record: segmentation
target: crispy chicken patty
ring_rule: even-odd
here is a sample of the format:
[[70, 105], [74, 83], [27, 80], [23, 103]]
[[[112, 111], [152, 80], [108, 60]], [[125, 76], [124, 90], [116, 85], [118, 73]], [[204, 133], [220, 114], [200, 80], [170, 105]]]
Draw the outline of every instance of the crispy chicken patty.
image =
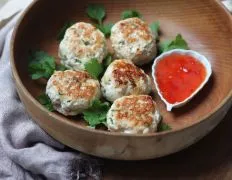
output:
[[158, 123], [160, 122], [161, 117], [157, 108], [156, 104], [153, 100], [151, 96], [145, 95], [132, 95], [130, 96], [125, 96], [116, 100], [111, 107], [107, 115], [107, 125], [109, 130], [112, 131], [128, 133], [132, 134], [139, 133], [137, 134], [142, 134], [154, 132], [157, 130]]
[[64, 38], [61, 42], [59, 48], [59, 55], [61, 58], [61, 63], [67, 67], [67, 68], [77, 70], [84, 70], [85, 66], [85, 64], [92, 60], [92, 59], [96, 59], [101, 63], [107, 54], [107, 51], [106, 40], [102, 32], [100, 32], [97, 28], [90, 24], [89, 23], [79, 22], [68, 28], [65, 34]]
[[137, 65], [142, 65], [148, 63], [153, 60], [155, 56], [157, 51], [156, 48], [156, 42], [155, 37], [147, 23], [138, 18], [130, 18], [128, 19], [119, 21], [112, 27], [110, 40], [111, 39], [113, 49], [114, 49], [115, 53], [118, 58], [128, 59], [130, 60]]
[[79, 71], [68, 70], [64, 71], [56, 71], [50, 78], [47, 84], [46, 89], [46, 93], [49, 97], [51, 100], [55, 110], [65, 115], [76, 115], [82, 112], [86, 109], [89, 108], [91, 101], [95, 99], [100, 97], [101, 94], [100, 89], [100, 85], [98, 81], [94, 79], [92, 79], [88, 73], [83, 71]]
[[135, 66], [131, 61], [123, 59], [119, 59], [121, 60], [116, 60], [114, 61], [110, 64], [101, 80], [101, 88], [103, 96], [108, 100], [112, 102], [117, 99], [123, 96], [130, 95], [149, 94], [151, 90], [151, 81], [149, 76], [141, 69]]

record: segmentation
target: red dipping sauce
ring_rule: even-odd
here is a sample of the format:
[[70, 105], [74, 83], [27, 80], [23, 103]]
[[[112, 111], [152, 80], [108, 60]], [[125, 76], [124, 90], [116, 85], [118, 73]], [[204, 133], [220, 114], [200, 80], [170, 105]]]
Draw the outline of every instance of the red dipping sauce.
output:
[[156, 68], [155, 74], [157, 83], [159, 88], [162, 95], [166, 100], [168, 102], [171, 104], [177, 103], [182, 101], [186, 99], [198, 88], [205, 79], [206, 75], [206, 70], [203, 64], [195, 59], [195, 58], [189, 55], [173, 54], [170, 55], [166, 57], [165, 57], [157, 63]]

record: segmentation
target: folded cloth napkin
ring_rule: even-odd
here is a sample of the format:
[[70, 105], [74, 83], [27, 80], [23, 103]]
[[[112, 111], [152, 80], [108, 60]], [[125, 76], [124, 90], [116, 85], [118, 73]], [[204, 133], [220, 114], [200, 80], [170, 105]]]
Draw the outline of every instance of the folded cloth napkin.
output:
[[11, 35], [15, 24], [20, 15], [20, 14], [16, 16], [1, 29], [0, 30], [0, 50], [1, 54], [0, 63], [0, 179], [18, 180], [43, 179], [65, 180], [78, 179], [100, 179], [101, 174], [99, 161], [93, 158], [71, 150], [53, 139], [48, 135], [36, 124], [30, 118], [27, 114], [16, 92], [15, 85], [12, 79], [10, 64], [9, 60], [10, 56], [9, 54]]

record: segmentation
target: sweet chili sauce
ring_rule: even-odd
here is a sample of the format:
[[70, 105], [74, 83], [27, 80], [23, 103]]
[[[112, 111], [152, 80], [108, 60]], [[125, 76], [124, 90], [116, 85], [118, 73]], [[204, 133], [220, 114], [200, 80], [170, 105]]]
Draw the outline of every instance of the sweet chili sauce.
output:
[[186, 99], [199, 87], [204, 80], [206, 76], [206, 70], [203, 64], [190, 55], [172, 54], [172, 55], [165, 57], [157, 63], [156, 68], [155, 74], [157, 83], [159, 87], [160, 91], [162, 95], [166, 100], [168, 102], [172, 104], [179, 102], [180, 102]]

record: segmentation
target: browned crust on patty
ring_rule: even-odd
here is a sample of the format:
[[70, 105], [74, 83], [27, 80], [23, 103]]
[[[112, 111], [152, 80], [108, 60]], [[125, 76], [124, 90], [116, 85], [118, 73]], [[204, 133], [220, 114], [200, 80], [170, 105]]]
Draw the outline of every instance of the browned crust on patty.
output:
[[156, 106], [156, 105], [151, 96], [145, 95], [141, 95], [137, 96], [132, 96], [124, 97], [124, 99], [115, 102], [116, 109], [115, 119], [117, 119], [117, 121], [126, 120], [133, 124], [133, 126], [140, 126], [145, 125], [149, 126], [153, 121], [153, 114], [155, 110]]
[[133, 32], [137, 32], [138, 36], [142, 39], [146, 40], [147, 41], [152, 39], [152, 35], [150, 31], [149, 32], [149, 28], [148, 24], [138, 18], [132, 18], [123, 21], [119, 24], [119, 28], [123, 35], [126, 40], [130, 43], [132, 43], [138, 41], [138, 39], [134, 37], [130, 37], [130, 36]]
[[118, 85], [125, 85], [129, 82], [131, 83], [133, 87], [136, 87], [136, 81], [141, 78], [145, 81], [146, 81], [147, 75], [139, 68], [133, 64], [126, 61], [128, 60], [116, 60], [113, 68], [113, 76]]
[[56, 71], [52, 77], [52, 81], [51, 82], [53, 86], [57, 89], [60, 95], [62, 95], [70, 97], [74, 99], [79, 98], [90, 99], [95, 95], [97, 86], [95, 86], [97, 85], [92, 83], [92, 84], [85, 82], [90, 79], [91, 79], [90, 75], [86, 72], [82, 71], [74, 71], [68, 70], [66, 71]]
[[[98, 29], [92, 25], [87, 24], [82, 22], [81, 22], [74, 25], [66, 31], [69, 35], [69, 41], [68, 45], [71, 51], [75, 53], [77, 55], [82, 55], [88, 53], [92, 54], [105, 43], [104, 41], [104, 37]], [[94, 36], [93, 34], [94, 32]], [[92, 40], [92, 44], [91, 42]]]

